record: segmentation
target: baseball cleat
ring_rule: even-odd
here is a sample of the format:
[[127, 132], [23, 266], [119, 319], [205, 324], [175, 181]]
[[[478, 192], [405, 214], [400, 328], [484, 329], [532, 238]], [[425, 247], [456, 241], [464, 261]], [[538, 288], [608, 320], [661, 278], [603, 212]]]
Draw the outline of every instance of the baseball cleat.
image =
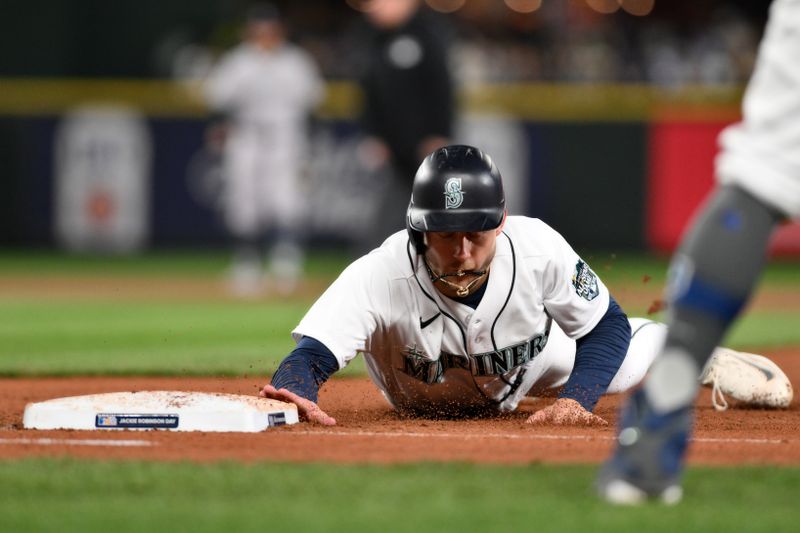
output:
[[633, 393], [624, 406], [620, 420], [616, 449], [612, 458], [603, 465], [596, 481], [596, 488], [601, 498], [612, 504], [625, 505], [635, 505], [650, 501], [658, 501], [670, 505], [677, 503], [682, 498], [681, 477], [684, 456], [691, 429], [691, 407], [664, 414], [653, 412], [642, 389]]
[[228, 289], [231, 294], [239, 298], [255, 298], [263, 294], [265, 288], [264, 275], [261, 263], [257, 256], [250, 254], [236, 254], [227, 274]]
[[656, 500], [666, 505], [673, 505], [678, 503], [682, 498], [683, 492], [682, 487], [678, 484], [671, 485], [662, 490], [656, 497], [653, 497], [642, 489], [631, 483], [620, 478], [614, 478], [609, 481], [600, 496], [611, 504], [618, 505], [628, 505], [632, 506], [639, 505], [651, 500]]
[[768, 358], [755, 354], [740, 352], [725, 348], [717, 348], [702, 371], [700, 378], [701, 384], [712, 387], [712, 402], [716, 410], [723, 411], [729, 407], [725, 395], [751, 406], [774, 408], [788, 408], [793, 398], [793, 390], [790, 381], [781, 369]]

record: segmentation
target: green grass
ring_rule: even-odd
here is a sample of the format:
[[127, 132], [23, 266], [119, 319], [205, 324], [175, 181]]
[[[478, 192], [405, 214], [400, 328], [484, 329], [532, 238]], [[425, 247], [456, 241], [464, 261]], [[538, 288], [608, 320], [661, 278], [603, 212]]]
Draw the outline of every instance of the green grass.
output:
[[[160, 275], [179, 274], [183, 276], [216, 276], [227, 267], [231, 256], [223, 251], [156, 251], [130, 256], [116, 256], [81, 254], [70, 254], [48, 250], [0, 250], [0, 276], [11, 274], [40, 275], [69, 275], [90, 276], [99, 274], [108, 275]], [[663, 284], [668, 267], [668, 257], [647, 254], [598, 252], [580, 250], [581, 254], [595, 271], [608, 283], [627, 282], [640, 282], [646, 275], [654, 283]], [[353, 258], [344, 252], [326, 251], [310, 253], [306, 267], [307, 273], [312, 276], [335, 277]], [[788, 258], [770, 260], [762, 278], [765, 284], [787, 284], [800, 288], [800, 260]]]
[[[639, 284], [645, 276], [650, 279], [650, 283], [663, 285], [666, 279], [669, 263], [669, 257], [664, 256], [629, 253], [620, 254], [604, 252], [580, 252], [583, 257], [603, 280], [608, 284], [627, 283], [634, 283]], [[800, 258], [776, 258], [769, 261], [762, 275], [761, 283], [767, 286], [789, 285], [796, 288], [800, 286]]]
[[[66, 253], [49, 250], [0, 250], [0, 276], [9, 274], [74, 276], [115, 275], [157, 276], [172, 275], [202, 277], [217, 276], [229, 266], [230, 254], [224, 251], [215, 250], [155, 251], [131, 255], [103, 255], [76, 253]], [[311, 276], [332, 276], [346, 266], [352, 258], [341, 252], [326, 251], [313, 253], [309, 255], [305, 270]]]
[[777, 348], [784, 346], [800, 347], [800, 302], [798, 302], [798, 309], [793, 312], [753, 312], [745, 314], [733, 327], [724, 341], [724, 345], [742, 349]]
[[[232, 375], [272, 373], [280, 361], [295, 345], [289, 334], [308, 308], [308, 302], [154, 302], [52, 301], [7, 300], [0, 298], [0, 375], [137, 374], [192, 375]], [[347, 368], [350, 373], [363, 371], [362, 363]]]
[[[289, 334], [313, 301], [313, 296], [283, 301], [270, 300], [253, 302], [206, 298], [198, 301], [165, 297], [156, 299], [95, 297], [86, 293], [77, 298], [48, 298], [44, 292], [36, 297], [0, 296], [0, 375], [140, 374], [187, 375], [248, 375], [271, 373], [294, 344]], [[7, 252], [0, 254], [0, 279], [20, 276], [47, 279], [53, 275], [82, 278], [100, 275], [142, 279], [152, 276], [192, 277], [218, 282], [226, 268], [229, 257], [222, 252], [163, 252], [131, 257], [112, 257], [38, 252]], [[794, 311], [747, 313], [732, 331], [725, 345], [751, 349], [789, 345], [800, 346], [800, 304]], [[610, 286], [639, 288], [646, 276], [654, 286], [662, 285], [667, 262], [662, 258], [626, 255], [590, 254], [586, 257]], [[771, 263], [763, 281], [766, 287], [800, 289], [800, 264], [788, 262]], [[307, 270], [310, 277], [329, 283], [349, 260], [343, 254], [312, 254]], [[364, 375], [364, 364], [360, 357], [344, 372]], [[630, 306], [627, 310], [631, 316], [646, 316], [646, 310]], [[663, 320], [663, 313], [650, 317]]]
[[651, 504], [638, 508], [615, 508], [599, 502], [590, 490], [596, 466], [505, 466], [446, 464], [380, 466], [338, 466], [269, 464], [189, 464], [33, 459], [0, 463], [0, 521], [3, 531], [121, 532], [154, 530], [198, 532], [241, 531], [482, 531], [608, 531], [616, 533], [627, 531], [793, 531], [800, 519], [795, 490], [800, 484], [800, 468], [695, 468], [687, 474], [685, 500], [674, 508]]
[[230, 302], [153, 303], [129, 302], [122, 305], [118, 302], [13, 301], [1, 300], [0, 305], [0, 355], [2, 372], [7, 374], [58, 373], [165, 373], [212, 374], [274, 369], [273, 362], [287, 353], [293, 344], [289, 333], [305, 312], [306, 303], [262, 303], [258, 305]]
[[[284, 301], [242, 301], [208, 298], [198, 301], [167, 297], [150, 299], [81, 295], [78, 299], [48, 298], [44, 289], [41, 294], [29, 297], [0, 297], [0, 375], [148, 374], [175, 375], [234, 375], [271, 373], [294, 345], [290, 334], [312, 302], [309, 298]], [[96, 276], [144, 279], [151, 277], [195, 278], [215, 283], [222, 279], [230, 258], [223, 252], [158, 252], [128, 257], [64, 254], [48, 251], [0, 252], [0, 277], [42, 278], [44, 287], [49, 277], [88, 278]], [[311, 255], [305, 269], [309, 277], [329, 281], [348, 263], [348, 256], [328, 253]], [[364, 373], [363, 362], [357, 361], [343, 373]]]

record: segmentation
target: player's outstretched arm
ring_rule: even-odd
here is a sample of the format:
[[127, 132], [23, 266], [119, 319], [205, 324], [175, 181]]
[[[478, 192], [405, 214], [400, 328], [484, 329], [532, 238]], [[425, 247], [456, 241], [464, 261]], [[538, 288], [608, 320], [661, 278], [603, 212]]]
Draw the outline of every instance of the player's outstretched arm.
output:
[[322, 343], [310, 337], [303, 337], [298, 343], [296, 347], [281, 363], [272, 377], [271, 383], [263, 387], [259, 394], [264, 397], [296, 404], [301, 419], [325, 425], [336, 425], [336, 420], [329, 416], [316, 404], [319, 388], [338, 368], [338, 362], [331, 352]]
[[336, 425], [336, 420], [323, 411], [316, 403], [291, 392], [285, 388], [277, 389], [269, 383], [263, 387], [259, 394], [259, 396], [295, 404], [297, 406], [300, 417], [307, 421], [328, 426]]
[[607, 421], [585, 409], [578, 401], [568, 398], [559, 398], [552, 404], [536, 412], [527, 419], [525, 423], [543, 425], [547, 424], [558, 425], [587, 426], [604, 426], [609, 425]]

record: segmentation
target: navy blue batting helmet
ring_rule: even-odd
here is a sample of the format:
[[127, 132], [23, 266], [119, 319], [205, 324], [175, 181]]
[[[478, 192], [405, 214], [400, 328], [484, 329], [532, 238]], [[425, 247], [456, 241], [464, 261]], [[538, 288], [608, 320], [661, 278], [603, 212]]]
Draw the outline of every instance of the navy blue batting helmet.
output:
[[474, 232], [495, 229], [501, 225], [505, 212], [505, 200], [501, 175], [489, 156], [475, 147], [464, 145], [452, 145], [438, 149], [426, 157], [418, 169], [413, 182], [411, 199], [407, 210], [406, 225], [410, 238], [419, 254], [425, 250], [423, 232]]

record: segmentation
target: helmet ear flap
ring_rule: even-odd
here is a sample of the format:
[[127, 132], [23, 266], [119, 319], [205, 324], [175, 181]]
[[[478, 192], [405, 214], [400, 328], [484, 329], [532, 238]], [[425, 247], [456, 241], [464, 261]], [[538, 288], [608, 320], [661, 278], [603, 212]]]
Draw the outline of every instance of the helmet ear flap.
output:
[[407, 212], [406, 221], [406, 227], [409, 239], [418, 254], [424, 254], [426, 247], [424, 240], [424, 235], [419, 231], [412, 228], [410, 216], [412, 204], [410, 204]]
[[407, 227], [409, 238], [417, 253], [418, 254], [423, 254], [426, 249], [426, 245], [424, 241], [424, 236], [422, 232]]

